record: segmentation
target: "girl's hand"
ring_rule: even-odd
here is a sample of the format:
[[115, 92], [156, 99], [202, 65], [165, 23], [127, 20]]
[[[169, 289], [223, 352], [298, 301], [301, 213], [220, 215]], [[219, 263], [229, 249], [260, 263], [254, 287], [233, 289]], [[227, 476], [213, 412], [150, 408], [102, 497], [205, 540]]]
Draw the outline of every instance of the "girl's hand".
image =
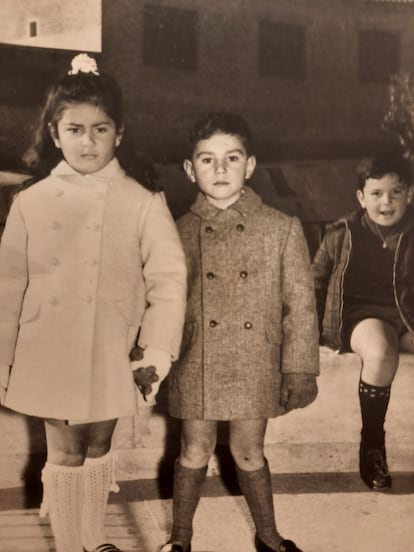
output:
[[140, 391], [143, 396], [144, 400], [153, 402], [158, 391], [160, 384], [168, 374], [171, 364], [171, 357], [167, 352], [151, 347], [143, 348], [136, 346], [130, 353], [131, 366], [134, 374], [134, 380]]

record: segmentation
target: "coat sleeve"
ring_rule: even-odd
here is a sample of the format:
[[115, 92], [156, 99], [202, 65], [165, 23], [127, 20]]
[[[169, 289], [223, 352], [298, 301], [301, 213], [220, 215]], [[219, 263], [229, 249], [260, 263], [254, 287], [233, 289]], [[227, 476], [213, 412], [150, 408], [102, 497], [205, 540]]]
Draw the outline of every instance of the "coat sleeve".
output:
[[20, 315], [25, 292], [28, 282], [28, 268], [26, 251], [27, 243], [27, 235], [26, 228], [20, 208], [19, 196], [17, 196], [12, 205], [7, 219], [0, 246], [0, 310], [1, 314], [0, 321], [0, 365], [4, 367], [13, 365], [14, 354], [18, 333]]
[[281, 373], [294, 373], [319, 374], [319, 338], [314, 289], [309, 252], [301, 225], [297, 218], [293, 216], [283, 249], [281, 264], [282, 310], [282, 327], [283, 333], [281, 353]]
[[314, 279], [316, 302], [320, 332], [322, 332], [322, 326], [324, 315], [327, 295], [327, 291], [334, 264], [331, 241], [332, 241], [332, 233], [327, 233], [321, 243], [321, 244], [316, 253], [312, 265], [312, 270]]
[[178, 358], [186, 307], [186, 288], [187, 272], [184, 252], [175, 223], [168, 208], [163, 194], [154, 194], [146, 214], [141, 233], [141, 255], [143, 262], [143, 273], [146, 289], [146, 301], [147, 305], [143, 318], [139, 338], [139, 345], [144, 348], [148, 346], [168, 352], [174, 361]]

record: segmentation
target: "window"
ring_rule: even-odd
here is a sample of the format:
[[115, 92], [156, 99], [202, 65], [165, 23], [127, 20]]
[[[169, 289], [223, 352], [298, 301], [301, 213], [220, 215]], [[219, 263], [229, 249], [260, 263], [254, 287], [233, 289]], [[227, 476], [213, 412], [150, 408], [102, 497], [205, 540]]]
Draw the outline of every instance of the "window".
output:
[[400, 38], [399, 34], [385, 31], [361, 31], [359, 38], [359, 77], [361, 81], [388, 81], [391, 75], [395, 74], [399, 71], [400, 59]]
[[304, 27], [300, 25], [266, 21], [261, 21], [259, 24], [259, 70], [261, 75], [266, 76], [298, 80], [303, 81], [306, 75], [306, 31]]
[[29, 22], [29, 36], [32, 37], [36, 37], [38, 33], [37, 32], [37, 21], [33, 20]]
[[143, 15], [143, 60], [144, 64], [192, 71], [197, 68], [198, 50], [198, 39], [197, 35], [198, 27], [197, 13], [191, 10], [153, 5], [145, 5]]

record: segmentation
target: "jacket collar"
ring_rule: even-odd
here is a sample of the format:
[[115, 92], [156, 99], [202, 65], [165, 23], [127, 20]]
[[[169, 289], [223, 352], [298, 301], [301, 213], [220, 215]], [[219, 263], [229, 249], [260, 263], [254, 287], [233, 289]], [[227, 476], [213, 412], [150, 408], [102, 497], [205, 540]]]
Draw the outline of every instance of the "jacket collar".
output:
[[83, 175], [77, 171], [72, 168], [64, 159], [53, 169], [52, 168], [51, 174], [55, 176], [76, 176], [80, 177], [89, 176], [95, 179], [111, 180], [115, 177], [119, 177], [121, 173], [124, 174], [124, 172], [116, 158], [113, 158], [105, 167], [98, 171], [89, 175]]
[[225, 213], [232, 214], [239, 213], [244, 219], [259, 209], [262, 203], [261, 198], [254, 192], [252, 188], [245, 186], [241, 197], [234, 203], [224, 210], [220, 209], [208, 202], [205, 196], [200, 192], [199, 192], [195, 201], [190, 209], [191, 211], [202, 219], [209, 220], [215, 217], [219, 217]]

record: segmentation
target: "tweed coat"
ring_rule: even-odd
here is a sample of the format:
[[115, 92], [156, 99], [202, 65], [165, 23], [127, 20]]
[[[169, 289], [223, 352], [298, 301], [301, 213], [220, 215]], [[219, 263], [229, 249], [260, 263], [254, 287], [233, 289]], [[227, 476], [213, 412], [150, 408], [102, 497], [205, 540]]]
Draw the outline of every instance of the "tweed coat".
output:
[[139, 334], [139, 346], [150, 346], [166, 351], [175, 359], [178, 355], [184, 319], [186, 292], [186, 271], [184, 254], [176, 227], [162, 194], [152, 193], [127, 176], [114, 158], [102, 171], [89, 175], [80, 175], [63, 160], [52, 172], [50, 176], [18, 194], [11, 208], [0, 246], [0, 367], [12, 366], [5, 403], [7, 407], [30, 415], [78, 421], [104, 420], [136, 413], [136, 393], [128, 355]]
[[312, 274], [308, 250], [299, 220], [263, 204], [259, 196], [250, 187], [245, 187], [245, 192], [238, 201], [225, 210], [217, 209], [199, 194], [189, 213], [185, 214], [177, 223], [186, 255], [188, 272], [188, 298], [186, 319], [180, 357], [171, 370], [169, 380], [169, 409], [172, 416], [184, 419], [204, 419], [223, 420], [274, 417], [284, 412], [279, 403], [282, 373], [296, 373], [319, 374], [318, 330]]

